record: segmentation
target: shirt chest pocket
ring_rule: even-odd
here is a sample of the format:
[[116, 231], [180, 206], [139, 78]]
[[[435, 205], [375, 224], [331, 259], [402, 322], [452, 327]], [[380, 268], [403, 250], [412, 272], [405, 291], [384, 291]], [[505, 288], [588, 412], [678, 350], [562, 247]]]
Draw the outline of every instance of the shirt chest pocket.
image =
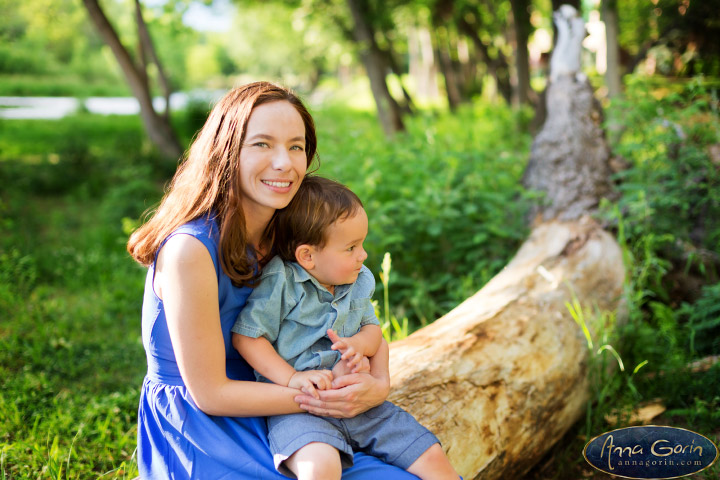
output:
[[370, 305], [368, 299], [356, 299], [350, 301], [347, 305], [347, 311], [341, 314], [335, 326], [341, 336], [352, 336], [359, 330], [366, 312]]
[[371, 305], [369, 299], [355, 299], [350, 301], [349, 306], [349, 311], [352, 312], [358, 313], [357, 311], [363, 312]]

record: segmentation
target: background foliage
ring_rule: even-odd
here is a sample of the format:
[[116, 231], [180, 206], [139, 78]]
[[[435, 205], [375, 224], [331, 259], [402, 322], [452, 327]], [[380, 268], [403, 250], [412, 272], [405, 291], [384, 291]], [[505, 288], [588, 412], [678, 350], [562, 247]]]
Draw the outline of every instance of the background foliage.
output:
[[[228, 30], [190, 28], [186, 15], [198, 1], [144, 1], [143, 13], [174, 90], [221, 89], [259, 77], [281, 81], [305, 94], [318, 124], [322, 173], [348, 184], [365, 202], [370, 220], [368, 265], [378, 276], [377, 306], [394, 339], [444, 314], [479, 288], [506, 264], [527, 233], [525, 213], [536, 196], [519, 186], [533, 134], [541, 123], [548, 46], [540, 48], [544, 36], [552, 37], [550, 14], [557, 1], [369, 1], [367, 22], [387, 67], [386, 83], [402, 110], [406, 130], [389, 139], [379, 128], [362, 56], [369, 46], [355, 40], [347, 3], [339, 0], [233, 1]], [[58, 121], [0, 119], [0, 471], [3, 478], [133, 478], [138, 392], [145, 368], [138, 318], [145, 272], [128, 258], [123, 246], [142, 213], [157, 202], [177, 163], [162, 156], [148, 139], [138, 116], [94, 116], [82, 110]], [[615, 156], [617, 196], [605, 200], [597, 216], [621, 241], [629, 274], [625, 294], [630, 321], [623, 328], [599, 332], [596, 345], [611, 345], [628, 368], [623, 372], [606, 368], [616, 362], [609, 349], [592, 352], [594, 380], [588, 414], [529, 476], [533, 478], [580, 478], [588, 475], [579, 452], [589, 437], [625, 423], [638, 404], [659, 398], [668, 411], [655, 421], [698, 430], [717, 441], [720, 437], [720, 365], [696, 369], [698, 359], [712, 362], [720, 353], [720, 126], [718, 92], [717, 22], [718, 1], [616, 0], [625, 95], [609, 99], [592, 54], [586, 52], [585, 65], [605, 107], [608, 136]], [[130, 95], [120, 69], [76, 0], [0, 1], [0, 95], [68, 95], [76, 97]], [[527, 11], [533, 93], [523, 106], [518, 98], [518, 46], [512, 14], [518, 2]], [[100, 2], [130, 52], [138, 51], [131, 1], [106, 0]], [[185, 147], [203, 122], [210, 105], [203, 99], [173, 113], [171, 121]], [[595, 0], [574, 1], [586, 19], [601, 6]], [[421, 45], [434, 60], [425, 77], [419, 73]], [[585, 317], [599, 316], [611, 324], [614, 313], [586, 310]], [[392, 271], [381, 265], [385, 252], [392, 256]], [[717, 478], [717, 466], [705, 478]]]

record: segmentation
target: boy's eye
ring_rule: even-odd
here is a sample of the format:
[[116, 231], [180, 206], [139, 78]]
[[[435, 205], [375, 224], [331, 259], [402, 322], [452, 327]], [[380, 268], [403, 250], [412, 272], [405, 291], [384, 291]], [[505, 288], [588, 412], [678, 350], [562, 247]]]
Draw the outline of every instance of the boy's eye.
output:
[[350, 246], [348, 249], [349, 252], [352, 252], [354, 250], [355, 246], [353, 245], [354, 246]]

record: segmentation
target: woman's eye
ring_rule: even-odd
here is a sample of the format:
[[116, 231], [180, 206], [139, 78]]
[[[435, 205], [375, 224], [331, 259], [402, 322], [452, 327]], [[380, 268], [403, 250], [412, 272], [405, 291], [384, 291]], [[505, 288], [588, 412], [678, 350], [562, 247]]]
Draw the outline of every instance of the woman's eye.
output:
[[268, 144], [265, 142], [258, 142], [254, 144], [253, 145], [253, 146], [262, 147], [268, 147]]
[[296, 145], [291, 147], [291, 150], [302, 151], [304, 151], [304, 148], [302, 146]]

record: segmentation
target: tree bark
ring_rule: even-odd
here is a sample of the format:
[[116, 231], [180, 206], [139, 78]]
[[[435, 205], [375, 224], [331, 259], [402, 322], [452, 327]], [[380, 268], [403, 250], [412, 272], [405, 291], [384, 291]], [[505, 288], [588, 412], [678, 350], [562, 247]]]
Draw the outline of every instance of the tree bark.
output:
[[531, 24], [529, 10], [530, 4], [530, 0], [511, 0], [511, 5], [513, 13], [516, 50], [517, 85], [516, 92], [517, 102], [522, 105], [529, 104], [531, 95], [530, 78], [528, 43]]
[[414, 80], [418, 96], [425, 99], [434, 99], [439, 95], [437, 83], [437, 69], [432, 46], [431, 34], [427, 28], [420, 27], [410, 30], [408, 38], [409, 70], [409, 74]]
[[[140, 104], [140, 114], [146, 131], [150, 139], [158, 148], [163, 155], [173, 158], [181, 157], [183, 150], [167, 117], [163, 118], [154, 109], [150, 90], [145, 69], [138, 68], [127, 50], [122, 44], [117, 34], [99, 5], [97, 0], [82, 0], [91, 20], [105, 42], [110, 48], [117, 60], [132, 92]], [[169, 101], [165, 108], [169, 111]]]
[[[390, 344], [391, 400], [409, 411], [423, 424], [436, 433], [455, 468], [466, 479], [521, 478], [553, 446], [584, 413], [589, 399], [587, 377], [589, 354], [586, 339], [566, 305], [577, 300], [585, 311], [613, 311], [619, 324], [624, 320], [622, 301], [625, 272], [620, 245], [588, 215], [609, 188], [609, 154], [589, 82], [580, 72], [562, 72], [548, 86], [547, 121], [535, 140], [525, 180], [527, 187], [544, 190], [548, 197], [529, 236], [510, 263], [481, 290], [440, 319], [400, 341]], [[557, 59], [556, 66], [575, 65], [575, 59]], [[574, 56], [578, 48], [560, 48]], [[569, 35], [565, 38], [581, 42], [581, 37]], [[590, 319], [591, 333], [596, 328]]]
[[357, 0], [346, 0], [353, 20], [353, 36], [360, 45], [360, 58], [366, 69], [369, 79], [371, 88], [377, 107], [379, 119], [385, 133], [389, 137], [405, 129], [402, 119], [400, 106], [390, 93], [386, 81], [386, 73], [388, 69], [383, 56], [374, 39], [372, 27], [367, 20]]
[[138, 31], [138, 38], [143, 60], [142, 65], [142, 70], [146, 71], [146, 66], [147, 62], [145, 58], [149, 57], [152, 62], [156, 66], [158, 74], [158, 79], [164, 95], [165, 103], [165, 108], [163, 116], [169, 123], [170, 113], [170, 98], [172, 91], [169, 79], [165, 73], [164, 69], [155, 48], [149, 31], [142, 15], [142, 8], [139, 0], [135, 0], [136, 23]]
[[441, 32], [442, 27], [436, 25], [434, 29], [435, 51], [435, 55], [438, 59], [438, 63], [443, 76], [445, 89], [449, 107], [451, 111], [455, 111], [463, 100], [459, 83], [449, 51], [450, 43], [447, 37], [447, 32]]
[[383, 33], [386, 42], [388, 46], [387, 49], [380, 50], [384, 56], [391, 72], [395, 75], [403, 95], [403, 102], [400, 106], [401, 112], [412, 115], [416, 110], [415, 104], [411, 96], [403, 84], [402, 74], [403, 74], [402, 70], [396, 58], [396, 54], [393, 48], [391, 41], [385, 33]]
[[468, 21], [463, 14], [457, 20], [457, 26], [472, 42], [481, 58], [487, 67], [489, 73], [495, 81], [498, 91], [505, 100], [510, 104], [512, 100], [512, 87], [510, 80], [508, 61], [502, 52], [498, 50], [495, 59], [490, 55], [488, 46], [484, 43], [480, 37], [476, 27]]
[[616, 98], [622, 95], [622, 81], [620, 59], [620, 51], [618, 39], [619, 33], [617, 4], [617, 0], [602, 0], [601, 8], [602, 10], [602, 17], [605, 25], [606, 43], [606, 52], [607, 63], [605, 79], [608, 90], [608, 96], [611, 98]]
[[536, 208], [534, 213], [541, 215], [543, 220], [554, 218], [573, 220], [594, 209], [602, 198], [611, 194], [610, 169], [609, 163], [610, 153], [602, 128], [602, 111], [594, 97], [592, 88], [586, 78], [579, 79], [569, 75], [561, 77], [548, 86], [546, 106], [548, 114], [545, 124], [533, 142], [529, 162], [522, 180], [527, 189], [539, 191], [545, 194], [544, 204]]

